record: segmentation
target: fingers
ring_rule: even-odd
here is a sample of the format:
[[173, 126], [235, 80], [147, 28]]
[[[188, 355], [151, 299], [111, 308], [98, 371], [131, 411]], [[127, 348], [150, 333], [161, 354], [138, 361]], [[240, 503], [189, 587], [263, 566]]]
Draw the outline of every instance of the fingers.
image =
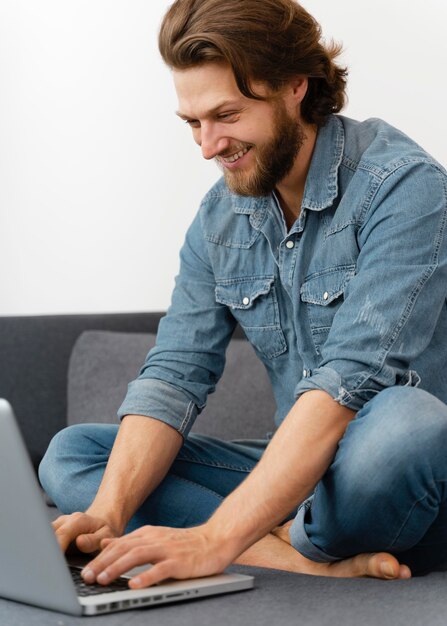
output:
[[133, 589], [145, 588], [167, 579], [174, 577], [174, 564], [170, 561], [164, 561], [154, 565], [149, 569], [133, 577], [129, 582], [129, 587]]
[[107, 584], [114, 579], [136, 566], [157, 561], [164, 558], [165, 552], [163, 547], [154, 543], [142, 543], [126, 537], [119, 540], [112, 540], [108, 544], [97, 557], [90, 562], [82, 572], [85, 581], [89, 583], [96, 582], [103, 584]]
[[82, 533], [95, 531], [97, 528], [91, 528], [82, 513], [75, 513], [71, 515], [62, 516], [53, 522], [53, 527], [55, 531], [56, 537], [61, 548], [65, 552], [70, 544]]
[[100, 542], [100, 548], [101, 550], [108, 546], [113, 540], [114, 542], [114, 538], [108, 537], [107, 538], [103, 538]]
[[72, 516], [66, 515], [61, 515], [55, 520], [51, 523], [53, 528], [55, 531], [59, 528], [66, 523], [67, 519]]
[[76, 545], [78, 549], [82, 552], [86, 553], [90, 553], [102, 549], [102, 541], [108, 539], [112, 540], [114, 538], [109, 527], [105, 526], [94, 533], [83, 534], [79, 535], [76, 539]]
[[113, 536], [112, 530], [106, 525], [104, 521], [83, 513], [77, 512], [70, 515], [65, 515], [58, 518], [52, 524], [58, 542], [63, 552], [65, 552], [70, 544], [75, 541], [77, 548], [84, 552], [90, 552], [99, 549], [100, 541], [107, 536]]
[[231, 557], [222, 557], [219, 553], [219, 546], [211, 541], [201, 527], [189, 529], [177, 529], [146, 526], [128, 535], [117, 539], [104, 538], [101, 542], [102, 552], [87, 565], [82, 572], [83, 579], [89, 584], [96, 581], [101, 584], [106, 584], [136, 566], [150, 563], [154, 566], [133, 578], [130, 584], [132, 588], [146, 587], [168, 578], [184, 579], [211, 575], [222, 571], [231, 561]]

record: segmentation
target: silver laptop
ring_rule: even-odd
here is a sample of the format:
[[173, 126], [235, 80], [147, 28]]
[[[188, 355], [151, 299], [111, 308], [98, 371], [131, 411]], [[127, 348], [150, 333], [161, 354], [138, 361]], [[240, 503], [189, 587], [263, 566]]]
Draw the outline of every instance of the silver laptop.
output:
[[48, 512], [33, 468], [10, 406], [7, 401], [0, 399], [0, 573], [0, 596], [9, 599], [75, 615], [95, 615], [135, 608], [147, 607], [213, 595], [249, 589], [253, 587], [253, 577], [239, 574], [224, 574], [183, 581], [169, 581], [146, 589], [132, 590], [128, 588], [127, 582], [131, 574], [122, 577], [109, 587], [105, 588], [99, 585], [84, 585], [79, 575], [81, 567], [70, 567], [59, 547], [49, 520]]

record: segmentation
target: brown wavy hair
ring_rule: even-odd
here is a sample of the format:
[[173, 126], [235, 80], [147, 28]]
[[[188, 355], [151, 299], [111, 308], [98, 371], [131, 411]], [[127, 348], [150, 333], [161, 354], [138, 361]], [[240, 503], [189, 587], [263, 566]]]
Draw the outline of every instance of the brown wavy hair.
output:
[[308, 76], [308, 90], [301, 104], [301, 115], [305, 121], [320, 126], [324, 124], [329, 114], [339, 112], [345, 104], [347, 69], [336, 64], [335, 60], [341, 51], [341, 46], [333, 42], [325, 43], [322, 39], [321, 28], [314, 18], [300, 5], [293, 0], [176, 0], [169, 8], [163, 20], [159, 35], [159, 49], [164, 62], [173, 69], [185, 69], [208, 62], [228, 62], [232, 68], [239, 90], [247, 97], [259, 100], [266, 99], [254, 92], [251, 85], [252, 80], [264, 82], [274, 91], [278, 91], [292, 78], [298, 75]]

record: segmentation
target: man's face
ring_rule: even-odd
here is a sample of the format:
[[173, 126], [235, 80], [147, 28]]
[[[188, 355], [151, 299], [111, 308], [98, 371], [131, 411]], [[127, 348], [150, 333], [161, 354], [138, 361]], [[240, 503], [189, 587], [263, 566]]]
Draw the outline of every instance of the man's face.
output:
[[[270, 194], [277, 184], [290, 172], [304, 140], [304, 133], [296, 110], [280, 95], [269, 101], [260, 101], [244, 97], [239, 90], [230, 67], [222, 64], [209, 63], [184, 70], [174, 70], [173, 75], [179, 103], [178, 115], [191, 126], [194, 139], [201, 148], [204, 159], [214, 158], [223, 170], [228, 187], [237, 194], [248, 196], [262, 196]], [[260, 95], [271, 95], [263, 84], [257, 84], [253, 86]]]

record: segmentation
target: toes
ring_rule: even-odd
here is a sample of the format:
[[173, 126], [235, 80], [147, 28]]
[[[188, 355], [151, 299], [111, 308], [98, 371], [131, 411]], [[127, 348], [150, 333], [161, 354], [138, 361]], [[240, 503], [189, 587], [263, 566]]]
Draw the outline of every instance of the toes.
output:
[[368, 559], [366, 565], [366, 570], [365, 575], [367, 576], [385, 579], [395, 579], [400, 578], [401, 570], [402, 568], [402, 573], [407, 573], [408, 568], [405, 566], [401, 566], [396, 558], [390, 554], [386, 553], [377, 553], [379, 554], [367, 555]]
[[348, 559], [328, 564], [326, 564], [327, 570], [323, 575], [339, 577], [371, 577], [389, 580], [403, 578], [411, 578], [411, 573], [408, 567], [404, 565], [400, 565], [397, 559], [389, 553], [364, 553]]
[[381, 564], [377, 554], [364, 553], [347, 559], [326, 564], [328, 568], [330, 576], [341, 577], [373, 577], [382, 578], [384, 577], [380, 570]]
[[409, 567], [405, 565], [400, 565], [399, 572], [399, 578], [404, 579], [411, 578], [412, 575]]

